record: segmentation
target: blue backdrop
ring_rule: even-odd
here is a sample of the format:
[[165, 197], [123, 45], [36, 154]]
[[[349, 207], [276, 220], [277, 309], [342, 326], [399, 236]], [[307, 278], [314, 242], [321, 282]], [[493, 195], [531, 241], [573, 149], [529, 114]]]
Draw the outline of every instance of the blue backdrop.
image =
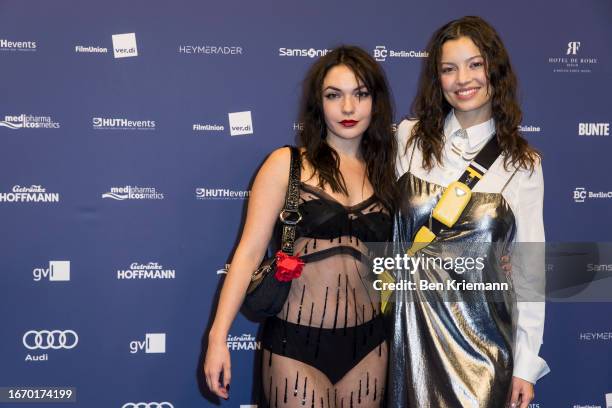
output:
[[[202, 349], [219, 285], [237, 239], [253, 172], [271, 150], [294, 140], [300, 83], [307, 67], [326, 50], [344, 42], [361, 46], [381, 61], [394, 92], [397, 122], [407, 113], [413, 98], [425, 44], [432, 32], [446, 21], [473, 13], [490, 21], [503, 37], [520, 80], [524, 135], [544, 154], [546, 232], [548, 241], [611, 241], [612, 190], [611, 175], [612, 5], [609, 0], [572, 2], [408, 1], [324, 1], [296, 2], [108, 0], [104, 2], [0, 0], [0, 269], [0, 387], [76, 387], [77, 401], [60, 406], [144, 408], [198, 407], [214, 404], [200, 383]], [[542, 354], [553, 370], [537, 384], [533, 408], [605, 406], [606, 393], [612, 393], [612, 302], [565, 302], [549, 301]], [[253, 405], [258, 325], [239, 316], [232, 328], [229, 341], [233, 362], [231, 397], [223, 406]]]

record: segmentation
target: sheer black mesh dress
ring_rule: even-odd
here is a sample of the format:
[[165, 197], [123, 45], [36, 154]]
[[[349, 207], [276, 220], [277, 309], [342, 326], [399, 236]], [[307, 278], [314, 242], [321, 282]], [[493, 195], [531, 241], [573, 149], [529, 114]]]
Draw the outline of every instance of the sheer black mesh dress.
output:
[[297, 228], [296, 251], [305, 262], [302, 275], [292, 282], [291, 290], [282, 311], [277, 316], [267, 320], [263, 333], [262, 383], [266, 406], [275, 407], [377, 407], [382, 405], [387, 363], [387, 347], [380, 307], [380, 294], [373, 289], [367, 242], [386, 242], [390, 239], [391, 225], [389, 213], [377, 198], [373, 196], [354, 206], [344, 206], [323, 190], [301, 182], [300, 202], [299, 209], [303, 217]]

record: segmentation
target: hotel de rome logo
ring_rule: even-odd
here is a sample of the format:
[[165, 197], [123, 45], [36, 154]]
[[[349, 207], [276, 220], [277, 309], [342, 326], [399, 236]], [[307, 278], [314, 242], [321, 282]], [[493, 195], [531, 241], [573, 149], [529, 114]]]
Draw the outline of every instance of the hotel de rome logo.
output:
[[564, 48], [564, 54], [547, 58], [548, 62], [553, 68], [553, 73], [591, 73], [593, 68], [599, 63], [598, 59], [586, 51], [588, 45], [580, 41], [568, 41]]
[[165, 267], [159, 263], [155, 262], [142, 263], [138, 262], [132, 262], [128, 268], [120, 269], [117, 270], [117, 280], [157, 280], [176, 279], [176, 269]]
[[47, 189], [41, 185], [32, 185], [28, 187], [18, 185], [14, 185], [9, 192], [0, 192], [0, 203], [7, 202], [17, 202], [21, 203], [25, 202], [30, 203], [53, 203], [61, 201], [59, 193], [51, 192], [47, 192]]
[[27, 40], [27, 41], [23, 40], [19, 40], [3, 38], [0, 38], [0, 51], [7, 51], [12, 52], [21, 51], [30, 52], [37, 51], [37, 45], [36, 41]]
[[385, 62], [389, 58], [424, 58], [428, 57], [428, 53], [426, 51], [408, 50], [395, 50], [389, 49], [384, 45], [378, 45], [373, 49], [372, 55], [376, 61]]
[[60, 123], [56, 121], [50, 116], [40, 116], [22, 113], [18, 115], [8, 115], [4, 116], [4, 120], [0, 120], [0, 127], [5, 127], [13, 130], [24, 129], [56, 129], [60, 128]]
[[153, 187], [142, 187], [126, 185], [121, 187], [111, 187], [110, 191], [101, 195], [102, 198], [108, 198], [119, 201], [128, 200], [160, 200], [164, 199], [164, 194], [158, 191]]
[[[70, 350], [75, 348], [80, 340], [75, 330], [56, 330], [30, 330], [24, 333], [22, 340], [23, 346], [27, 349], [36, 353], [28, 353], [25, 358], [25, 361], [34, 362], [49, 361], [49, 350]], [[34, 351], [40, 351], [40, 353]]]
[[52, 282], [65, 281], [70, 281], [70, 261], [64, 260], [54, 260], [49, 262], [48, 267], [40, 267], [34, 268], [32, 272], [34, 281], [38, 282], [44, 279]]
[[139, 353], [143, 351], [147, 354], [161, 354], [166, 353], [166, 333], [146, 333], [144, 340], [134, 340], [129, 343], [129, 349], [131, 354]]

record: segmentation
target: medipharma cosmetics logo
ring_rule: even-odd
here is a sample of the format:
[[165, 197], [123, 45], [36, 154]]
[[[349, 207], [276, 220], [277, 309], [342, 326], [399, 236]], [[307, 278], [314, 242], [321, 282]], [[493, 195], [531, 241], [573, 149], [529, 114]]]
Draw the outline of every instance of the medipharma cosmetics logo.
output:
[[41, 185], [32, 185], [29, 187], [23, 187], [19, 185], [14, 185], [10, 192], [0, 192], [0, 203], [7, 202], [24, 202], [43, 203], [58, 202], [60, 201], [60, 197], [59, 193], [46, 192], [48, 190]]
[[48, 268], [41, 267], [33, 269], [33, 280], [38, 282], [43, 279], [51, 281], [70, 281], [70, 261], [49, 261], [49, 265]]
[[244, 111], [242, 112], [238, 112], [228, 113], [229, 124], [230, 128], [230, 135], [232, 136], [252, 134], [254, 133], [252, 121], [251, 111]]
[[0, 51], [37, 51], [37, 45], [35, 41], [17, 41], [10, 39], [0, 38]]
[[55, 121], [51, 116], [39, 116], [28, 114], [22, 114], [18, 115], [6, 115], [2, 121], [0, 121], [0, 127], [6, 127], [14, 130], [26, 128], [31, 129], [56, 129], [60, 128], [60, 123]]
[[124, 34], [118, 34], [112, 35], [112, 39], [114, 55], [114, 58], [119, 58], [134, 57], [138, 56], [138, 52], [136, 38], [135, 33], [128, 33]]
[[548, 63], [553, 66], [553, 73], [591, 73], [593, 68], [598, 64], [598, 58], [591, 55], [587, 55], [584, 51], [586, 44], [584, 44], [580, 41], [572, 40], [567, 43], [563, 50], [564, 52], [562, 55], [548, 58]]
[[171, 269], [165, 268], [160, 264], [156, 262], [150, 262], [145, 264], [137, 262], [134, 262], [129, 265], [129, 268], [117, 270], [117, 280], [135, 280], [152, 279], [156, 280], [163, 279], [175, 279], [176, 271], [175, 269]]
[[248, 199], [250, 194], [250, 190], [234, 190], [223, 188], [209, 188], [199, 187], [195, 189], [196, 197], [199, 200], [235, 200]]
[[123, 118], [116, 118], [94, 117], [92, 119], [92, 126], [94, 130], [156, 130], [156, 122], [153, 120], [134, 120]]
[[320, 57], [325, 55], [332, 50], [326, 49], [304, 48], [300, 49], [294, 48], [279, 48], [279, 56], [284, 57], [302, 57], [313, 58]]
[[128, 200], [160, 200], [164, 199], [164, 194], [159, 192], [153, 187], [142, 187], [126, 185], [122, 187], [111, 187], [109, 192], [102, 194], [102, 198], [108, 198], [119, 201]]
[[146, 333], [145, 339], [141, 341], [135, 340], [130, 342], [129, 346], [131, 354], [135, 354], [143, 351], [148, 354], [151, 353], [166, 353], [166, 333]]
[[388, 58], [424, 58], [428, 57], [428, 53], [426, 51], [406, 50], [389, 50], [385, 45], [380, 45], [375, 47], [372, 54], [376, 61], [383, 62]]

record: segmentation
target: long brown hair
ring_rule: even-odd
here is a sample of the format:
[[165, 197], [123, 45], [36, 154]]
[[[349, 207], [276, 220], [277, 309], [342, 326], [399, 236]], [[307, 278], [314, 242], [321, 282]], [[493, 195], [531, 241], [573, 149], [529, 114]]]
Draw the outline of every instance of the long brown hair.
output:
[[343, 45], [322, 56], [309, 70], [304, 81], [300, 117], [303, 127], [298, 133], [300, 145], [305, 149], [305, 157], [313, 166], [319, 181], [319, 187], [323, 188], [327, 183], [333, 191], [348, 195], [344, 179], [339, 169], [340, 160], [338, 154], [326, 141], [327, 131], [323, 108], [323, 81], [330, 69], [338, 65], [345, 65], [355, 74], [356, 78], [366, 86], [372, 97], [372, 118], [369, 126], [362, 138], [360, 149], [366, 165], [366, 175], [372, 186], [376, 197], [391, 210], [393, 206], [395, 197], [395, 163], [397, 144], [391, 127], [393, 115], [389, 86], [382, 69], [370, 55], [359, 47]]
[[434, 33], [427, 46], [428, 56], [423, 63], [417, 95], [413, 103], [411, 113], [418, 121], [413, 128], [410, 143], [414, 141], [423, 153], [423, 168], [430, 169], [435, 165], [434, 160], [441, 164], [444, 141], [443, 129], [445, 118], [452, 108], [443, 96], [440, 78], [440, 67], [442, 47], [445, 42], [463, 37], [469, 37], [479, 49], [485, 60], [485, 67], [489, 83], [492, 90], [492, 115], [495, 121], [496, 135], [502, 152], [505, 156], [504, 166], [507, 170], [509, 166], [527, 169], [533, 171], [536, 161], [540, 159], [540, 154], [530, 146], [520, 133], [518, 127], [523, 119], [517, 96], [517, 79], [513, 71], [508, 54], [500, 37], [493, 27], [479, 16], [467, 16], [460, 19], [449, 22]]

